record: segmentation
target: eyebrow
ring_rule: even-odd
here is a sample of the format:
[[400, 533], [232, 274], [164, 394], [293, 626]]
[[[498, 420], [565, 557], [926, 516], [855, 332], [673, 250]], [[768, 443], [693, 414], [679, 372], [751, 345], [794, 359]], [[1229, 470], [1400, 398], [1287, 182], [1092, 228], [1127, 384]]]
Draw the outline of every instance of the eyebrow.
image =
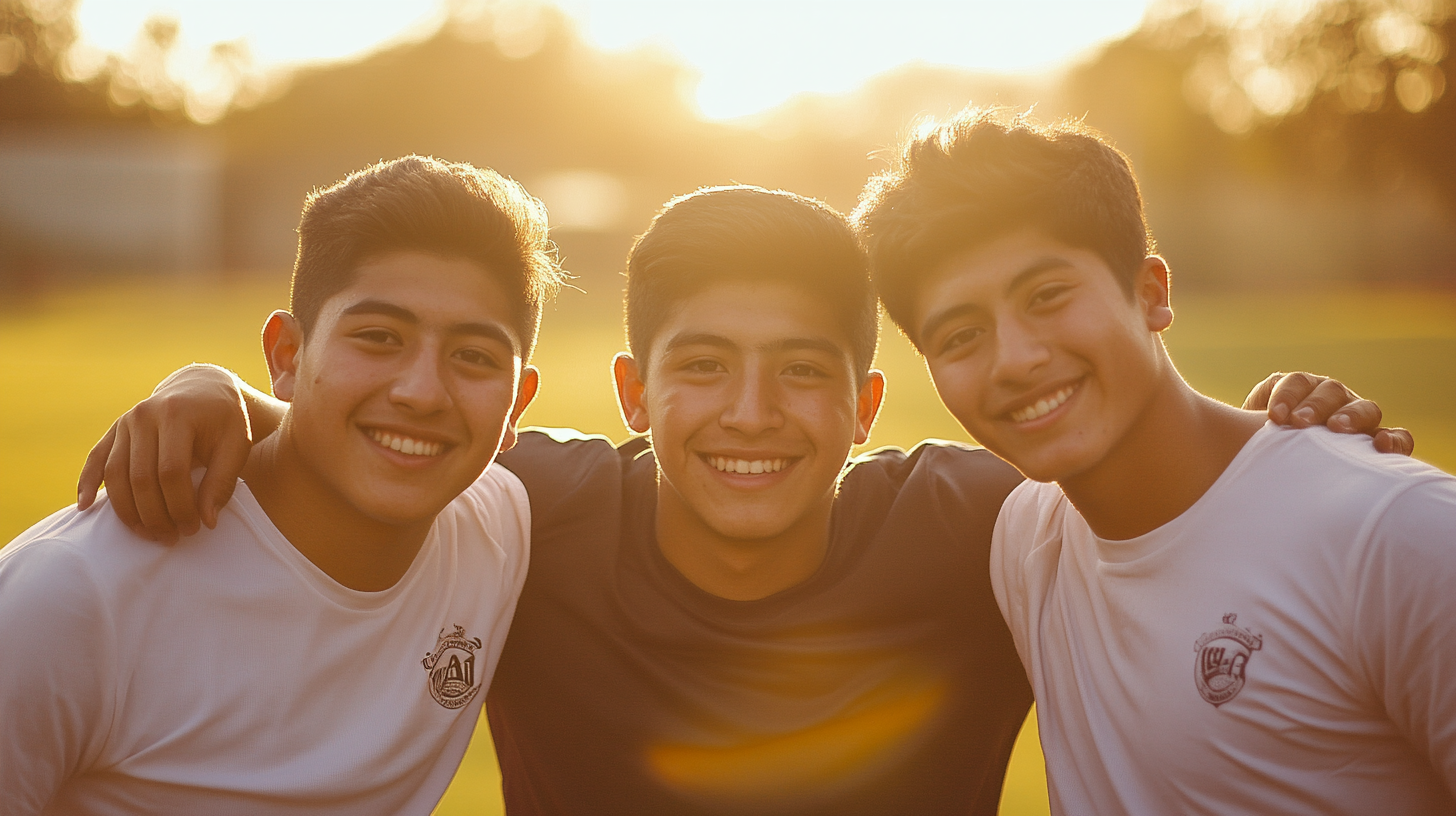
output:
[[[972, 303], [962, 303], [930, 316], [921, 328], [920, 335], [922, 339], [932, 336], [934, 332], [946, 323], [970, 313], [984, 311], [980, 305]], [[1030, 263], [1015, 275], [1005, 288], [1005, 292], [1010, 292], [1023, 285], [1029, 279], [1047, 270], [1069, 265], [1067, 259], [1057, 256], [1045, 256]]]
[[[343, 309], [342, 316], [367, 315], [379, 315], [389, 317], [413, 325], [418, 325], [421, 321], [415, 313], [406, 308], [390, 302], [373, 299], [366, 299]], [[476, 336], [494, 340], [511, 349], [513, 353], [520, 353], [520, 343], [512, 334], [497, 324], [478, 322], [463, 322], [448, 325], [445, 330], [450, 334]]]
[[[806, 337], [796, 337], [777, 340], [757, 346], [757, 350], [768, 353], [777, 353], [802, 350], [815, 351], [839, 358], [848, 358], [847, 352], [842, 346], [824, 338]], [[740, 348], [739, 344], [728, 338], [708, 333], [695, 333], [673, 336], [667, 343], [664, 350], [665, 355], [687, 346], [707, 346], [727, 350], [736, 350]]]

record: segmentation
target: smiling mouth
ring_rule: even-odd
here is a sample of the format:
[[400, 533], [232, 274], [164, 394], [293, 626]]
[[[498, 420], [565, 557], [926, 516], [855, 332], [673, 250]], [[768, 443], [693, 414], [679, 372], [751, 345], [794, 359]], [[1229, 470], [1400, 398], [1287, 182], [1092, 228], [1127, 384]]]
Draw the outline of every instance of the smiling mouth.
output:
[[1077, 389], [1076, 383], [1064, 387], [1053, 394], [1024, 408], [1012, 411], [1008, 414], [1014, 422], [1020, 423], [1027, 422], [1044, 416], [1067, 401]]
[[426, 441], [390, 433], [375, 429], [365, 429], [366, 434], [377, 443], [384, 447], [407, 455], [427, 457], [437, 456], [443, 453], [446, 447], [444, 443]]
[[750, 460], [700, 454], [701, 458], [708, 464], [720, 472], [742, 474], [758, 474], [779, 472], [794, 463], [798, 459], [790, 458], [764, 459]]

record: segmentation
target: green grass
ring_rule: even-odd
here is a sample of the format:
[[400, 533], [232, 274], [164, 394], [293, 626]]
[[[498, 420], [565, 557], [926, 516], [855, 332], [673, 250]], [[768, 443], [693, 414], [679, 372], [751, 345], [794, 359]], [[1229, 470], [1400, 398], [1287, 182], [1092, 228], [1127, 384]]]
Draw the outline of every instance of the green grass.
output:
[[[74, 500], [75, 477], [87, 450], [117, 416], [174, 368], [196, 359], [229, 365], [259, 387], [268, 384], [257, 341], [266, 313], [286, 302], [287, 284], [281, 279], [205, 283], [154, 279], [49, 294], [0, 314], [0, 432], [0, 450], [7, 452], [0, 470], [0, 541], [9, 540], [39, 519]], [[1382, 403], [1389, 424], [1402, 424], [1416, 432], [1418, 457], [1456, 471], [1456, 295], [1447, 291], [1339, 291], [1191, 297], [1177, 300], [1178, 320], [1166, 337], [1181, 371], [1200, 390], [1235, 404], [1269, 370], [1303, 368], [1337, 376]], [[586, 296], [571, 292], [546, 319], [537, 359], [544, 375], [541, 396], [526, 417], [533, 424], [569, 425], [619, 438], [624, 435], [612, 398], [609, 358], [622, 345], [615, 291]], [[891, 387], [872, 444], [905, 446], [925, 437], [967, 438], [939, 404], [914, 352], [896, 333], [887, 330], [879, 364], [887, 373]], [[445, 814], [499, 813], [499, 774], [483, 725], [440, 811]], [[1041, 758], [1031, 727], [1022, 732], [1001, 808], [1006, 815], [1047, 813]]]

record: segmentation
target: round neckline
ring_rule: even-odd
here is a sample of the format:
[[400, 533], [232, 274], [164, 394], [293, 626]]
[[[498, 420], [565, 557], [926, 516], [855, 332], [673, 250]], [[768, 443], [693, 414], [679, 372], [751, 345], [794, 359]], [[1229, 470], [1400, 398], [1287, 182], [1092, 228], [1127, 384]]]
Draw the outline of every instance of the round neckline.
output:
[[404, 575], [389, 588], [376, 591], [358, 590], [342, 585], [305, 556], [281, 533], [243, 480], [239, 479], [232, 501], [239, 514], [269, 550], [318, 596], [338, 606], [357, 611], [369, 611], [383, 608], [405, 593], [418, 581], [440, 546], [439, 517], [434, 520], [421, 546]]

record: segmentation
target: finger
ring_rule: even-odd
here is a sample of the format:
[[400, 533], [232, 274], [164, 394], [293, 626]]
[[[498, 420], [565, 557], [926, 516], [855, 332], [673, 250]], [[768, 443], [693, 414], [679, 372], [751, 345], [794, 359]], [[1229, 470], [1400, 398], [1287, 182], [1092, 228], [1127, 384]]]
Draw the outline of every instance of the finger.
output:
[[1344, 433], [1356, 433], [1374, 435], [1380, 428], [1382, 412], [1378, 405], [1370, 400], [1358, 399], [1338, 409], [1325, 424], [1332, 430]]
[[110, 507], [127, 527], [134, 529], [140, 528], [141, 522], [132, 494], [130, 482], [130, 432], [125, 422], [119, 421], [113, 426], [114, 432], [113, 444], [104, 467], [104, 480], [106, 485]]
[[184, 536], [194, 534], [201, 528], [196, 493], [191, 476], [193, 437], [192, 429], [184, 423], [159, 435], [158, 450], [157, 477], [166, 513], [177, 531]]
[[177, 539], [177, 532], [168, 513], [157, 473], [158, 443], [154, 424], [147, 427], [133, 429], [131, 435], [131, 449], [128, 476], [141, 528], [137, 532], [141, 535], [161, 542], [172, 543]]
[[1409, 456], [1413, 455], [1415, 445], [1413, 436], [1408, 430], [1401, 428], [1388, 428], [1377, 431], [1374, 436], [1374, 445], [1377, 451], [1384, 453], [1391, 453]]
[[1274, 372], [1258, 384], [1247, 396], [1242, 407], [1247, 410], [1264, 410], [1269, 404], [1269, 398], [1275, 386], [1284, 375], [1280, 372]]
[[220, 443], [209, 462], [199, 492], [199, 504], [203, 521], [210, 528], [216, 528], [219, 512], [229, 501], [248, 458], [251, 445], [244, 436], [228, 438]]
[[1308, 400], [1318, 392], [1318, 387], [1329, 380], [1323, 377], [1303, 372], [1293, 372], [1284, 376], [1275, 386], [1270, 399], [1270, 417], [1279, 423], [1302, 427], [1312, 424], [1321, 424], [1330, 416], [1327, 412], [1315, 419], [1318, 414], [1318, 408], [1308, 404]]
[[1306, 427], [1324, 425], [1342, 407], [1359, 398], [1339, 381], [1325, 378], [1319, 378], [1314, 375], [1304, 375], [1312, 378], [1315, 383], [1313, 390], [1298, 403], [1291, 413], [1291, 424], [1296, 427]]
[[114, 445], [117, 433], [117, 422], [113, 424], [88, 454], [77, 483], [77, 505], [79, 510], [86, 510], [94, 503], [98, 491], [105, 477], [106, 462]]

